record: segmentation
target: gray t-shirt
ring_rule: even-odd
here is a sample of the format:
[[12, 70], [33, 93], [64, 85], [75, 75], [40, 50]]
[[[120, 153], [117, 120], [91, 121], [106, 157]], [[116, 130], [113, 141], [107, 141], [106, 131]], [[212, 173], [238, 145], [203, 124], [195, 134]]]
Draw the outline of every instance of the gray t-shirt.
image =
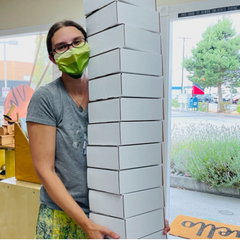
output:
[[[26, 121], [29, 121], [42, 124], [56, 127], [56, 138], [55, 161], [55, 169], [56, 173], [62, 181], [68, 191], [73, 198], [87, 215], [89, 212], [88, 193], [87, 182], [87, 170], [86, 157], [87, 135], [88, 113], [87, 109], [81, 112], [66, 90], [60, 78], [36, 90], [33, 95], [29, 103]], [[40, 203], [46, 205], [51, 208], [61, 210], [50, 198], [43, 186], [41, 186], [40, 193]], [[47, 137], [44, 141], [48, 141]]]

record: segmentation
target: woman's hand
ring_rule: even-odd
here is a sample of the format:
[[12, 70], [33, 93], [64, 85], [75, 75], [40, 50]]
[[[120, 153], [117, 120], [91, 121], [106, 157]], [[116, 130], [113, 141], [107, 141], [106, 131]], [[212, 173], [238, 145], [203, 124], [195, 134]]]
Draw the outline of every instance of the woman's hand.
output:
[[[88, 227], [88, 230], [85, 230], [87, 234], [89, 239], [104, 239], [104, 237], [109, 237], [113, 239], [119, 239], [120, 236], [117, 234], [113, 232], [107, 228], [96, 224], [92, 223], [90, 227]], [[164, 236], [165, 235], [170, 231], [170, 227], [168, 222], [169, 221], [165, 219], [165, 226], [163, 232]]]
[[120, 236], [107, 228], [96, 224], [95, 225], [92, 221], [91, 226], [88, 226], [88, 227], [85, 231], [89, 239], [104, 239], [104, 237], [115, 239], [119, 239]]
[[165, 235], [170, 231], [170, 228], [169, 223], [167, 219], [165, 219], [165, 226], [163, 232], [164, 236]]

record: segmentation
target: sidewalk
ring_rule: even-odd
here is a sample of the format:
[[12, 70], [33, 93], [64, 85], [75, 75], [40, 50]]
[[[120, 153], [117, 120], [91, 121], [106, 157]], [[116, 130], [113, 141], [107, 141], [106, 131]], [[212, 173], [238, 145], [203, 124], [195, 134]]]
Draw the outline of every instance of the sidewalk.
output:
[[211, 111], [207, 112], [195, 111], [185, 110], [175, 109], [171, 109], [171, 112], [175, 112], [192, 113], [198, 115], [203, 115], [214, 116], [223, 117], [236, 118], [240, 118], [240, 114], [231, 114], [223, 112], [215, 112]]
[[[170, 216], [169, 220], [170, 224], [178, 215], [185, 215], [215, 221], [226, 223], [234, 225], [240, 225], [240, 199], [238, 198], [228, 197], [216, 195], [212, 194], [186, 190], [175, 188], [170, 188]], [[171, 239], [180, 239], [177, 237], [169, 235], [168, 238]]]

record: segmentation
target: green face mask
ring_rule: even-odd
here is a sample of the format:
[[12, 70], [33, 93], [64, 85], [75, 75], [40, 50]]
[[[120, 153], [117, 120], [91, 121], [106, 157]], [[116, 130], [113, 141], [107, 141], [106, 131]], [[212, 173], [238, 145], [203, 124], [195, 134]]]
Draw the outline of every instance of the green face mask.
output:
[[89, 55], [90, 49], [88, 43], [85, 43], [85, 45], [81, 47], [75, 48], [73, 47], [65, 52], [61, 54], [58, 54], [54, 55], [55, 62], [57, 63], [59, 70], [66, 73], [71, 77], [77, 79], [83, 76], [84, 71], [88, 64], [89, 59]]

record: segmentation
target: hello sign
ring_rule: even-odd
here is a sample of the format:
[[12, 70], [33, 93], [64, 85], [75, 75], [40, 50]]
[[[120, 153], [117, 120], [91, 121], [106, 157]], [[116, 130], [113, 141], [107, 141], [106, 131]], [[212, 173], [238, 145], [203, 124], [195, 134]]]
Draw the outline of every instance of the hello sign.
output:
[[240, 226], [238, 226], [212, 221], [181, 215], [180, 215], [172, 222], [171, 226], [171, 230], [169, 234], [172, 235], [185, 238], [194, 239], [240, 239]]

